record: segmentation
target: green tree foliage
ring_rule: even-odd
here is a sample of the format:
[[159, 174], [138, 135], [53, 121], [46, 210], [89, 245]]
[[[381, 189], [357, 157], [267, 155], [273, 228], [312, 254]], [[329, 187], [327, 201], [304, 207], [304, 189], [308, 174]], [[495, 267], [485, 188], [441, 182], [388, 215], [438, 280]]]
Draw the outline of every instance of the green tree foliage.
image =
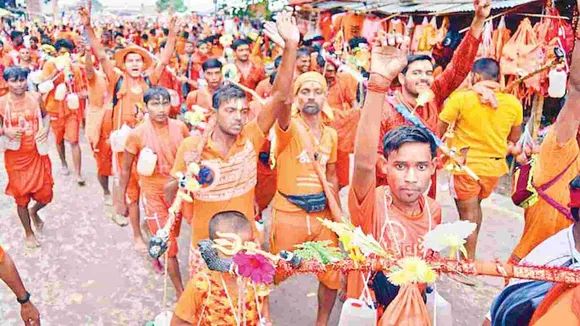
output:
[[162, 12], [163, 11], [168, 10], [171, 5], [173, 5], [174, 10], [177, 12], [184, 12], [188, 9], [187, 8], [184, 3], [183, 0], [157, 0], [156, 2], [156, 6], [158, 10]]

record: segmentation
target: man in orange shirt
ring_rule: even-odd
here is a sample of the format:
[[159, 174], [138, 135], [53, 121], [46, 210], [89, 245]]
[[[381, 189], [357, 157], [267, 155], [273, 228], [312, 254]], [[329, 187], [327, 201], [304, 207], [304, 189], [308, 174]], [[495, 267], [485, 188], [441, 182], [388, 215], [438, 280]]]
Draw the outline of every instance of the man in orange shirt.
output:
[[[111, 131], [111, 143], [118, 142], [119, 147], [125, 147], [123, 135], [118, 132], [125, 125], [130, 128], [134, 128], [144, 115], [143, 106], [143, 94], [150, 86], [158, 83], [161, 75], [170, 61], [174, 49], [177, 31], [176, 26], [176, 18], [172, 18], [169, 23], [170, 33], [165, 50], [161, 55], [159, 62], [155, 65], [148, 79], [142, 74], [153, 66], [153, 61], [149, 53], [141, 47], [131, 46], [115, 52], [114, 59], [115, 66], [98, 40], [91, 25], [90, 16], [85, 8], [79, 9], [79, 15], [91, 42], [91, 47], [99, 60], [109, 83], [108, 88], [109, 94], [113, 94], [113, 108], [110, 115], [104, 118], [103, 127]], [[119, 208], [118, 213], [125, 216], [129, 213], [135, 244], [135, 249], [141, 252], [145, 252], [147, 248], [142, 236], [139, 223], [139, 198], [140, 192], [137, 173], [133, 171], [130, 178], [126, 196], [119, 191], [115, 193], [115, 200]], [[122, 165], [121, 151], [116, 151], [114, 155], [113, 163], [115, 167], [114, 171], [117, 178], [119, 177], [119, 169]], [[124, 201], [129, 205], [128, 212], [123, 210], [125, 206]], [[118, 224], [122, 226], [127, 225], [126, 220]]]
[[[234, 210], [241, 212], [249, 219], [255, 217], [254, 205], [258, 155], [267, 134], [277, 119], [288, 114], [291, 109], [284, 104], [288, 99], [286, 89], [289, 89], [295, 64], [295, 56], [299, 39], [297, 27], [291, 22], [290, 14], [280, 13], [277, 23], [279, 32], [286, 41], [280, 72], [274, 84], [272, 95], [266, 104], [266, 109], [262, 110], [254, 120], [248, 122], [250, 112], [245, 92], [236, 86], [228, 84], [215, 91], [213, 97], [213, 107], [215, 111], [215, 127], [210, 127], [209, 133], [203, 137], [193, 136], [183, 141], [177, 153], [172, 175], [177, 178], [179, 173], [184, 173], [190, 163], [197, 163], [211, 176], [209, 184], [193, 194], [194, 202], [184, 207], [184, 216], [189, 219], [193, 218], [192, 249], [190, 256], [190, 271], [194, 274], [204, 265], [196, 248], [197, 242], [208, 237], [208, 224], [212, 216], [221, 211]], [[173, 181], [167, 185], [167, 193], [170, 200], [177, 190], [177, 181]]]
[[330, 60], [326, 60], [320, 55], [316, 56], [317, 65], [324, 76], [329, 86], [327, 98], [327, 102], [336, 114], [330, 126], [336, 130], [338, 135], [338, 140], [337, 161], [336, 165], [340, 188], [347, 186], [350, 182], [350, 155], [354, 150], [354, 137], [358, 120], [360, 116], [360, 110], [355, 106], [358, 83], [354, 77], [346, 73], [337, 73], [338, 67]]
[[[399, 72], [406, 64], [408, 42], [403, 42], [400, 49], [388, 46], [386, 38], [382, 46], [373, 48], [371, 70], [366, 99], [361, 115], [357, 132], [354, 156], [354, 172], [348, 202], [351, 221], [355, 226], [360, 226], [364, 233], [372, 235], [384, 247], [395, 252], [400, 257], [422, 255], [421, 238], [430, 230], [441, 222], [441, 206], [432, 199], [422, 194], [428, 189], [431, 176], [436, 172], [436, 145], [430, 135], [425, 131], [417, 127], [405, 126], [394, 129], [388, 133], [382, 141], [384, 156], [379, 157], [375, 149], [380, 137], [380, 119], [385, 101], [386, 93]], [[347, 293], [350, 298], [359, 298], [364, 285], [360, 273], [348, 273]], [[377, 186], [375, 175], [377, 165], [387, 177], [390, 186]]]
[[196, 54], [195, 41], [194, 37], [189, 37], [186, 42], [184, 46], [185, 53], [180, 56], [180, 65], [181, 63], [180, 71], [182, 86], [182, 93], [185, 98], [191, 91], [192, 91], [198, 88], [197, 82], [200, 77], [200, 73], [201, 65], [204, 61], [200, 61], [200, 56]]
[[[189, 130], [183, 122], [169, 118], [170, 104], [170, 96], [168, 91], [161, 87], [151, 87], [143, 95], [149, 118], [132, 130], [127, 139], [123, 162], [120, 184], [121, 193], [126, 194], [129, 178], [133, 164], [137, 159], [139, 161], [137, 170], [144, 200], [147, 225], [151, 234], [156, 234], [158, 230], [166, 224], [168, 217], [168, 209], [172, 204], [165, 199], [164, 192], [165, 184], [171, 179], [170, 172], [175, 160], [175, 155], [180, 144], [189, 134]], [[180, 220], [174, 228], [175, 232], [170, 243], [168, 254], [168, 272], [179, 299], [183, 290], [183, 286], [177, 258], [177, 243], [175, 238], [179, 235], [179, 230], [181, 225]], [[162, 271], [159, 261], [155, 259], [154, 264]], [[151, 161], [152, 154], [156, 156], [155, 160]]]
[[249, 60], [250, 54], [250, 44], [247, 40], [240, 39], [233, 41], [232, 48], [235, 52], [235, 64], [239, 71], [240, 79], [239, 83], [246, 87], [250, 89], [255, 90], [259, 82], [265, 78], [265, 71], [263, 67], [256, 64]]
[[[338, 181], [335, 164], [336, 163], [337, 135], [335, 130], [323, 124], [322, 108], [325, 104], [327, 87], [324, 77], [316, 72], [308, 72], [299, 76], [294, 83], [295, 106], [298, 110], [297, 116], [291, 118], [290, 114], [278, 118], [276, 129], [277, 192], [273, 198], [272, 228], [270, 242], [271, 251], [276, 254], [283, 250], [293, 250], [295, 245], [308, 241], [331, 241], [334, 246], [338, 245], [337, 235], [322, 225], [318, 218], [331, 218], [327, 203], [328, 197], [337, 195], [325, 193], [322, 182], [328, 182], [332, 187], [334, 192], [338, 192]], [[318, 275], [319, 282], [317, 325], [326, 325], [336, 297], [336, 293], [340, 285], [340, 272], [331, 271]], [[319, 164], [326, 180], [320, 180], [313, 164]], [[310, 204], [312, 198], [321, 205]], [[308, 205], [300, 205], [301, 201], [305, 201]], [[312, 157], [318, 162], [311, 162]]]
[[[47, 111], [51, 117], [51, 127], [54, 132], [57, 150], [61, 161], [61, 172], [66, 175], [69, 173], [65, 150], [65, 140], [70, 144], [77, 183], [83, 187], [85, 183], [81, 169], [81, 150], [79, 144], [80, 125], [82, 117], [78, 95], [81, 90], [86, 88], [84, 79], [80, 67], [71, 61], [71, 56], [74, 46], [69, 40], [61, 39], [54, 44], [59, 57], [45, 63], [43, 70], [42, 81], [48, 81], [53, 80], [54, 88], [45, 96], [45, 106]], [[76, 97], [77, 101], [69, 101], [72, 97]], [[56, 93], [58, 89], [60, 94]]]
[[197, 105], [211, 112], [212, 108], [212, 97], [216, 89], [218, 89], [221, 85], [223, 80], [223, 76], [221, 71], [222, 67], [222, 63], [215, 59], [208, 59], [201, 65], [204, 73], [204, 78], [207, 83], [207, 87], [192, 91], [187, 95], [186, 102], [187, 110], [193, 111], [192, 106]]
[[24, 285], [14, 262], [11, 258], [0, 245], [0, 279], [10, 288], [17, 298], [17, 302], [21, 305], [21, 317], [25, 326], [31, 326], [40, 325], [40, 315], [36, 307], [30, 300], [31, 295], [26, 289]]

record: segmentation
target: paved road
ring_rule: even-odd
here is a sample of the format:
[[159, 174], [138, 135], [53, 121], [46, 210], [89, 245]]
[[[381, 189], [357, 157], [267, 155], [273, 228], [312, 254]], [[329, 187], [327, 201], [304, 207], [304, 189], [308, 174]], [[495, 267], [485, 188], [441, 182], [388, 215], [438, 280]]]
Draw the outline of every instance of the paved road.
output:
[[[25, 249], [23, 242], [23, 231], [18, 220], [13, 200], [6, 196], [0, 196], [0, 242], [16, 261], [25, 283], [32, 295], [32, 299], [41, 311], [43, 325], [142, 325], [162, 311], [163, 277], [154, 273], [147, 258], [133, 251], [129, 227], [121, 228], [112, 223], [103, 213], [103, 202], [100, 188], [96, 180], [96, 168], [86, 142], [82, 142], [83, 166], [88, 183], [86, 187], [78, 187], [71, 176], [65, 177], [58, 174], [58, 158], [54, 150], [50, 153], [55, 179], [55, 199], [41, 214], [46, 223], [45, 231], [40, 236], [42, 247], [35, 250]], [[512, 206], [506, 197], [495, 195], [483, 203], [485, 220], [482, 230], [479, 255], [489, 259], [495, 258], [506, 259], [520, 236], [523, 225], [522, 212]], [[272, 313], [276, 325], [313, 325], [316, 312], [316, 295], [317, 285], [314, 277], [302, 276], [290, 279], [272, 294]], [[493, 297], [499, 292], [502, 280], [484, 277], [476, 288], [466, 288], [444, 277], [438, 283], [438, 291], [453, 304], [455, 325], [476, 325], [480, 323]], [[4, 286], [0, 284], [0, 326], [20, 325], [18, 305], [12, 293]], [[443, 221], [453, 221], [458, 217], [453, 203], [446, 193], [442, 192], [438, 195], [443, 205]], [[186, 248], [189, 242], [190, 227], [184, 225], [180, 239], [180, 248]], [[179, 255], [184, 275], [187, 252], [183, 249]], [[7, 182], [5, 171], [0, 169], [0, 187], [4, 188]], [[175, 295], [170, 286], [168, 309], [175, 303]], [[340, 308], [333, 312], [332, 325], [336, 325]]]

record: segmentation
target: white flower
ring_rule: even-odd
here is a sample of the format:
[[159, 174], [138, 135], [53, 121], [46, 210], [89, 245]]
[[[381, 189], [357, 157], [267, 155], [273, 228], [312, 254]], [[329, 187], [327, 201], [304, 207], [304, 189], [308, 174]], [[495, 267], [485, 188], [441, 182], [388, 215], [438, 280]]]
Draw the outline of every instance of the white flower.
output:
[[477, 226], [477, 224], [466, 221], [455, 221], [457, 222], [441, 224], [436, 227], [425, 235], [423, 245], [425, 251], [430, 249], [436, 252], [440, 252], [448, 247], [451, 247], [453, 256], [458, 248], [467, 257], [464, 245], [467, 237], [473, 233]]

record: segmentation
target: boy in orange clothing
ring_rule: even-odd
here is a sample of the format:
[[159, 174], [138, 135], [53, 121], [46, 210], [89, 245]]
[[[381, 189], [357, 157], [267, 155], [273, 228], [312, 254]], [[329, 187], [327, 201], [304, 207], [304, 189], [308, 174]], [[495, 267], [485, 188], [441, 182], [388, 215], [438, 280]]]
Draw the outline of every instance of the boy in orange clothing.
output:
[[[150, 233], [154, 234], [167, 223], [168, 215], [168, 210], [172, 203], [166, 200], [164, 194], [164, 186], [170, 178], [170, 171], [174, 163], [176, 153], [181, 141], [189, 135], [189, 130], [183, 122], [169, 118], [170, 104], [170, 94], [164, 87], [151, 87], [144, 93], [144, 102], [147, 108], [148, 116], [144, 122], [131, 131], [127, 139], [120, 182], [121, 193], [126, 193], [133, 163], [137, 160], [146, 160], [143, 150], [152, 151], [157, 157], [152, 171], [138, 171], [145, 207], [146, 220]], [[182, 294], [183, 288], [177, 257], [177, 241], [171, 241], [168, 253], [168, 270], [170, 278], [175, 288], [178, 297]], [[178, 237], [181, 223], [180, 219], [175, 229]], [[159, 260], [154, 260], [155, 267], [160, 267]]]
[[[408, 42], [404, 42], [401, 49], [385, 46], [373, 49], [371, 70], [366, 99], [361, 115], [357, 132], [354, 156], [354, 170], [348, 202], [351, 221], [356, 226], [360, 226], [364, 233], [373, 235], [382, 246], [395, 252], [400, 257], [422, 255], [420, 244], [423, 236], [441, 222], [441, 206], [432, 199], [422, 194], [428, 189], [431, 176], [436, 172], [436, 146], [430, 135], [425, 131], [416, 127], [406, 126], [397, 128], [387, 133], [383, 141], [384, 156], [379, 157], [375, 149], [380, 137], [381, 116], [387, 90], [399, 72], [406, 64]], [[348, 274], [347, 291], [348, 297], [359, 298], [363, 288], [361, 274], [352, 272]], [[390, 186], [377, 186], [375, 175], [378, 162], [379, 167], [386, 176]]]
[[[245, 300], [243, 315], [238, 309], [238, 298], [242, 295], [236, 279], [232, 274], [214, 271], [204, 270], [193, 276], [187, 285], [175, 308], [171, 325], [176, 326], [199, 325], [207, 326], [214, 325], [240, 325], [238, 321], [243, 319], [249, 325], [256, 326], [261, 325], [261, 312], [263, 308], [264, 297], [256, 293], [256, 287], [244, 281], [243, 301]], [[222, 234], [229, 233], [238, 235], [245, 242], [255, 241], [256, 237], [250, 221], [241, 213], [237, 211], [225, 211], [214, 214], [209, 223], [209, 238], [213, 240], [219, 238], [218, 233]], [[221, 258], [229, 258], [219, 252]]]
[[259, 82], [265, 78], [265, 71], [263, 67], [254, 63], [250, 59], [250, 44], [247, 40], [238, 39], [232, 43], [232, 48], [235, 52], [235, 64], [238, 69], [240, 77], [239, 83], [244, 86], [250, 89], [255, 90]]
[[[25, 242], [27, 247], [32, 248], [40, 246], [31, 227], [31, 221], [35, 224], [36, 230], [41, 230], [44, 224], [38, 215], [39, 211], [52, 201], [53, 195], [53, 181], [50, 157], [46, 153], [40, 154], [37, 144], [42, 143], [47, 147], [47, 140], [50, 127], [49, 119], [40, 102], [40, 98], [37, 93], [26, 92], [28, 71], [20, 67], [10, 67], [4, 71], [3, 77], [7, 82], [9, 90], [8, 94], [0, 98], [0, 119], [1, 125], [0, 134], [7, 138], [7, 147], [4, 153], [4, 159], [8, 180], [6, 194], [13, 197], [16, 203], [18, 215], [24, 228], [26, 238]], [[36, 202], [30, 209], [29, 204], [33, 198]], [[16, 147], [9, 147], [10, 143], [17, 143]]]
[[[64, 39], [60, 39], [55, 44], [55, 48], [58, 54], [57, 58], [47, 61], [43, 67], [43, 81], [53, 80], [55, 88], [46, 95], [44, 104], [51, 118], [51, 125], [55, 138], [57, 150], [61, 161], [61, 172], [66, 175], [69, 173], [64, 142], [66, 140], [70, 144], [71, 148], [77, 183], [83, 187], [85, 183], [81, 169], [81, 150], [79, 145], [80, 125], [82, 119], [79, 100], [76, 106], [69, 106], [68, 97], [77, 95], [82, 89], [86, 89], [85, 82], [80, 69], [76, 64], [72, 63], [70, 59], [74, 46], [71, 41]], [[59, 99], [55, 98], [56, 91], [63, 84], [66, 88], [65, 98]]]

